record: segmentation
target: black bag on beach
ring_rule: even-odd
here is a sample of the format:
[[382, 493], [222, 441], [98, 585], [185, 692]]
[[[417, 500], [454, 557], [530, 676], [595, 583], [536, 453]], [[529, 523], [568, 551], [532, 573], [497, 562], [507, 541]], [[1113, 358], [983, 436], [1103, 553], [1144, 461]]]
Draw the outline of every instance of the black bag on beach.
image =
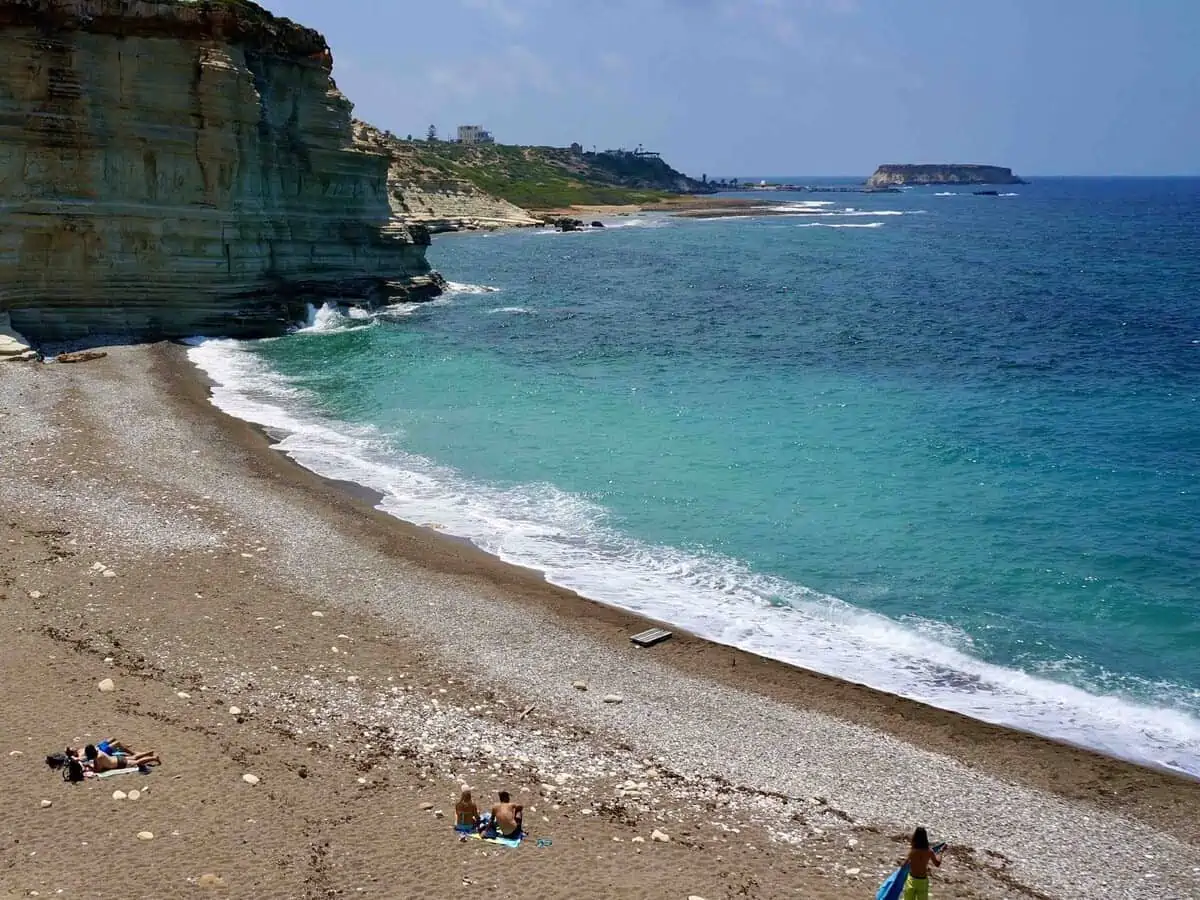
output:
[[78, 759], [70, 758], [63, 769], [62, 776], [65, 781], [73, 783], [84, 781], [84, 772], [82, 764]]

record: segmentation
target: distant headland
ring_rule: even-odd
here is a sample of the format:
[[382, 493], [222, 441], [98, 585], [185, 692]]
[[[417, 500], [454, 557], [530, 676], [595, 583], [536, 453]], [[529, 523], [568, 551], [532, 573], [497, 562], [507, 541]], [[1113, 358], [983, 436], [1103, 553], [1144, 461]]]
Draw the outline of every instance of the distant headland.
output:
[[967, 164], [890, 164], [879, 166], [866, 183], [867, 188], [881, 188], [912, 185], [987, 184], [1007, 185], [1028, 183], [1012, 173], [1010, 168], [994, 166]]

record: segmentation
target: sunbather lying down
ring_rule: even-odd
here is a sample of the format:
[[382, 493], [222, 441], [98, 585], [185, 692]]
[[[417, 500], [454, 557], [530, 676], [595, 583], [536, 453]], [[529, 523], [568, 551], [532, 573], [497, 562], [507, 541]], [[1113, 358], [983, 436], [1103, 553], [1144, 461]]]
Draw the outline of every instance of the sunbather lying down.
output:
[[111, 755], [106, 752], [99, 750], [97, 746], [89, 744], [85, 748], [85, 757], [90, 762], [97, 773], [128, 768], [156, 765], [160, 764], [161, 760], [153, 750], [131, 755]]

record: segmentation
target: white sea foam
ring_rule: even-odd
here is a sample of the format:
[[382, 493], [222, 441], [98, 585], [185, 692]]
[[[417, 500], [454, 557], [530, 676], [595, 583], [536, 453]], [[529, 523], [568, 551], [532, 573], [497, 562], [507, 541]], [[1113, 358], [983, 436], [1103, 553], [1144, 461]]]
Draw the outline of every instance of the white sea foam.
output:
[[944, 197], [947, 196], [959, 196], [958, 192], [937, 192], [934, 196]]
[[487, 311], [492, 314], [531, 314], [533, 310], [523, 307], [496, 307]]
[[1007, 193], [1000, 193], [999, 196], [1002, 197], [1015, 197], [1020, 195], [1011, 191]]
[[312, 399], [291, 380], [273, 371], [244, 344], [227, 340], [194, 342], [188, 357], [214, 381], [213, 402], [224, 411], [285, 435], [276, 446], [298, 462], [326, 476], [353, 481], [383, 493], [382, 510], [420, 525], [437, 523], [449, 533], [468, 538], [504, 560], [543, 570], [548, 580], [602, 602], [638, 611], [717, 641], [989, 721], [1014, 726], [1136, 760], [1200, 775], [1200, 720], [1180, 710], [1155, 707], [1109, 695], [1093, 694], [1051, 678], [986, 663], [973, 655], [970, 637], [944, 624], [920, 619], [898, 622], [784, 580], [755, 573], [737, 560], [647, 544], [611, 528], [605, 509], [545, 483], [503, 488], [475, 481], [423, 457], [405, 452], [372, 427], [353, 426], [315, 414]]
[[340, 307], [336, 302], [326, 302], [320, 307], [309, 304], [305, 324], [295, 329], [297, 334], [333, 334], [370, 326], [374, 324], [374, 318], [368, 310], [351, 307]]
[[835, 223], [813, 222], [799, 223], [796, 227], [806, 228], [811, 227], [836, 228], [876, 228], [883, 227], [884, 222], [860, 223]]
[[446, 293], [453, 294], [478, 294], [498, 292], [501, 288], [485, 285], [480, 285], [447, 281], [446, 285]]

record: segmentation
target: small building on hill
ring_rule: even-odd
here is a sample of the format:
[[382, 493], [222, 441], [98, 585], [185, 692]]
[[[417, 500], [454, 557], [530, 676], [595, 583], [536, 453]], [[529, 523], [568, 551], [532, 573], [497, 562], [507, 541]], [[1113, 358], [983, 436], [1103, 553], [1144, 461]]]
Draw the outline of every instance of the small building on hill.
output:
[[480, 125], [461, 125], [457, 127], [458, 142], [462, 144], [487, 144], [494, 143], [494, 137]]

